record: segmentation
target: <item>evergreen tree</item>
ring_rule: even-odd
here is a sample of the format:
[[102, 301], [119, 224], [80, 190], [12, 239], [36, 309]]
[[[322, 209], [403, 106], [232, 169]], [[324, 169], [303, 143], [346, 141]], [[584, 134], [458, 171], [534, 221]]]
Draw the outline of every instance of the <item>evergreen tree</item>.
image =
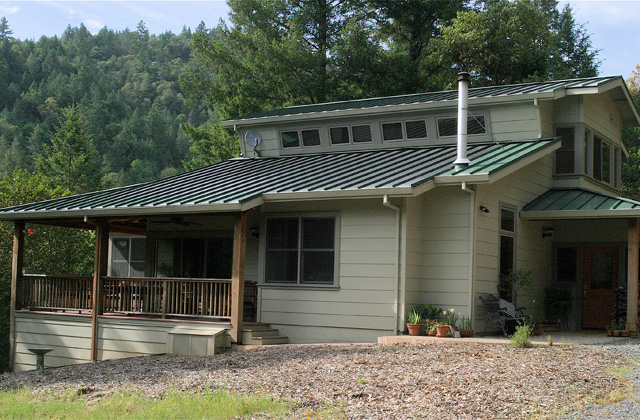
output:
[[7, 20], [4, 16], [0, 18], [0, 41], [9, 40], [14, 38], [12, 36], [13, 32], [10, 28]]
[[44, 148], [44, 155], [39, 158], [37, 164], [38, 170], [50, 177], [60, 186], [74, 193], [78, 193], [96, 190], [100, 187], [102, 174], [96, 159], [96, 152], [92, 142], [92, 137], [78, 107], [74, 105], [65, 109], [63, 113], [64, 120], [60, 124], [51, 139], [51, 145]]

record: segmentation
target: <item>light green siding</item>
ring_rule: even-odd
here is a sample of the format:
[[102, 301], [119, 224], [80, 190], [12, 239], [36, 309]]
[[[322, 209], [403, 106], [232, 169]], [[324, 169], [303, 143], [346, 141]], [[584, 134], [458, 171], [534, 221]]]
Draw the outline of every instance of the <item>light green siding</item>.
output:
[[[54, 350], [45, 356], [45, 367], [53, 367], [91, 362], [91, 316], [53, 313], [52, 314], [17, 312], [16, 317], [16, 356], [14, 370], [19, 371], [31, 370], [35, 368], [35, 356], [28, 351], [28, 347], [50, 347]], [[175, 327], [182, 326], [187, 327], [195, 323], [167, 320], [132, 319], [109, 317], [100, 317], [98, 333], [98, 360], [104, 360], [167, 353], [168, 332]]]
[[[375, 341], [379, 335], [395, 334], [395, 319], [396, 255], [395, 251], [397, 238], [395, 211], [383, 206], [382, 197], [378, 200], [321, 201], [309, 203], [290, 203], [266, 206], [264, 214], [303, 214], [307, 212], [329, 212], [338, 215], [340, 223], [338, 283], [336, 288], [321, 288], [271, 285], [261, 286], [259, 316], [259, 321], [268, 323], [282, 334], [288, 336], [290, 343], [352, 341]], [[258, 273], [261, 281], [264, 273]], [[257, 257], [248, 254], [248, 259]]]
[[[484, 311], [477, 296], [489, 293], [498, 294], [499, 264], [499, 229], [500, 205], [506, 205], [519, 211], [525, 205], [548, 190], [552, 185], [552, 156], [547, 156], [509, 176], [491, 184], [477, 186], [477, 215], [476, 222], [474, 303], [475, 301], [475, 329], [484, 328]], [[518, 304], [530, 308], [529, 315], [535, 314], [533, 300], [551, 280], [552, 274], [552, 238], [542, 238], [543, 222], [525, 221], [517, 218], [516, 227], [516, 268], [533, 271], [536, 286], [529, 297], [519, 298]], [[480, 212], [478, 208], [482, 205], [489, 209], [489, 213]]]

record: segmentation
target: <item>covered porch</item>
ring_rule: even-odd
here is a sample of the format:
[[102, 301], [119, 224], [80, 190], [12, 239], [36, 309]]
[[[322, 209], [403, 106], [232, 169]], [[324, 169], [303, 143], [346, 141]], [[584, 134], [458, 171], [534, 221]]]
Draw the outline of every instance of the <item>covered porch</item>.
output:
[[[47, 331], [29, 331], [29, 325], [39, 318], [42, 324], [57, 325], [61, 323], [68, 325], [57, 330], [72, 329], [76, 331], [64, 340], [59, 333], [50, 335], [52, 340], [61, 341], [64, 348], [75, 347], [68, 342], [89, 339], [89, 356], [79, 358], [88, 361], [104, 360], [109, 350], [104, 347], [108, 325], [136, 325], [127, 332], [136, 334], [155, 327], [160, 334], [172, 339], [172, 328], [179, 328], [193, 336], [213, 336], [211, 351], [235, 344], [242, 344], [244, 323], [248, 321], [254, 326], [257, 297], [256, 283], [245, 278], [247, 225], [247, 211], [217, 214], [211, 217], [224, 217], [232, 222], [230, 229], [230, 278], [206, 278], [166, 277], [154, 270], [144, 269], [151, 276], [139, 277], [121, 277], [109, 272], [110, 234], [132, 234], [146, 236], [153, 220], [164, 220], [160, 216], [46, 219], [22, 218], [14, 221], [12, 260], [10, 324], [10, 364], [14, 367], [20, 333], [23, 338], [30, 334], [46, 336]], [[33, 225], [50, 225], [68, 228], [92, 230], [95, 234], [94, 263], [94, 276], [38, 274], [25, 274], [23, 266], [25, 247], [26, 224]], [[126, 334], [126, 328], [115, 334]], [[189, 338], [189, 349], [195, 339]], [[149, 328], [141, 326], [146, 320]]]
[[556, 314], [570, 330], [585, 330], [604, 329], [606, 325], [617, 324], [631, 331], [633, 335], [638, 335], [640, 228], [640, 203], [619, 197], [584, 189], [558, 189], [550, 190], [523, 208], [521, 214], [522, 220], [543, 221], [542, 235], [551, 245], [553, 272], [549, 290], [562, 298], [563, 308], [556, 307]]

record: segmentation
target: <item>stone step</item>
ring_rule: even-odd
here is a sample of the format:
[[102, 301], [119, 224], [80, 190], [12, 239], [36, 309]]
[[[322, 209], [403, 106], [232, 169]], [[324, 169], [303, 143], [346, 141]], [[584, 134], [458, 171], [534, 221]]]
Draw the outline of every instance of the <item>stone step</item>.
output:
[[280, 335], [278, 329], [245, 329], [247, 328], [243, 329], [243, 338], [246, 337], [250, 337], [248, 338], [255, 337], [276, 336]]
[[288, 344], [288, 337], [284, 336], [267, 336], [263, 337], [253, 337], [247, 342], [242, 344], [251, 345], [271, 345], [284, 344]]

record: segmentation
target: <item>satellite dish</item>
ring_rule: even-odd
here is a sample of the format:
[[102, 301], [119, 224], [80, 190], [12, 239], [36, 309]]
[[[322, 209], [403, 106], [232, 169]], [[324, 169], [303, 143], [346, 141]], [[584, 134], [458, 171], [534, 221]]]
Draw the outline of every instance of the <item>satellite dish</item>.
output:
[[256, 131], [249, 131], [245, 133], [245, 143], [249, 146], [254, 148], [258, 146], [261, 143], [262, 139], [261, 135]]

